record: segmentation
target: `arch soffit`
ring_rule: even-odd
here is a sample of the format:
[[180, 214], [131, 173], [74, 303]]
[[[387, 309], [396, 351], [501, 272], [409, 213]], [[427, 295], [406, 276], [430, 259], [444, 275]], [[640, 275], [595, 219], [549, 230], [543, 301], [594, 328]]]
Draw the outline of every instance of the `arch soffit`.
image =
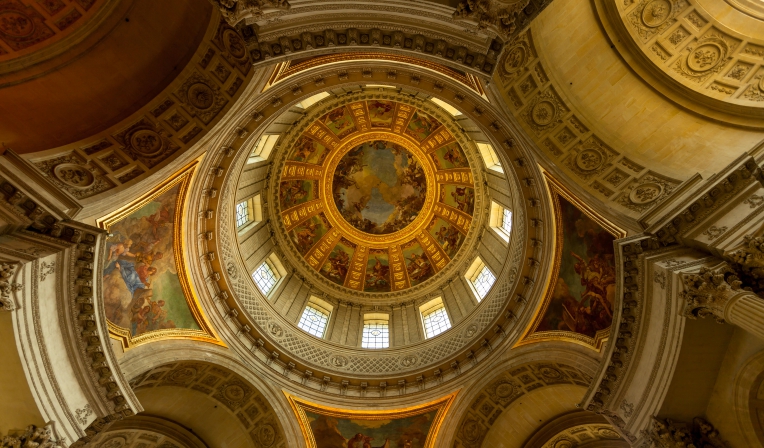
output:
[[[288, 85], [276, 86], [265, 95], [244, 107], [222, 127], [200, 171], [204, 173], [213, 171], [211, 176], [200, 176], [190, 198], [192, 216], [209, 209], [220, 213], [221, 197], [211, 198], [203, 194], [213, 187], [219, 191], [230, 176], [239, 174], [233, 167], [247, 156], [241, 153], [237, 158], [231, 159], [240, 147], [242, 139], [251, 133], [258, 134], [293, 104], [318, 92], [333, 87], [349, 86], [368, 83], [385, 83], [405, 88], [411, 86], [439, 98], [456, 107], [475, 122], [498, 148], [503, 148], [500, 156], [504, 166], [517, 166], [514, 176], [523, 178], [518, 193], [531, 204], [532, 215], [527, 218], [537, 227], [529, 228], [528, 251], [535, 232], [551, 230], [551, 221], [546, 219], [548, 211], [539, 192], [538, 171], [530, 162], [525, 149], [516, 144], [516, 136], [500, 112], [494, 110], [481, 99], [463, 90], [451, 80], [399, 70], [393, 79], [388, 78], [388, 68], [397, 66], [392, 63], [376, 64], [370, 75], [362, 78], [359, 69], [340, 64], [330, 67], [322, 67], [307, 73], [297, 75]], [[291, 360], [288, 353], [279, 352], [279, 358], [270, 356], [276, 347], [264, 333], [254, 332], [252, 323], [240, 312], [237, 319], [225, 319], [220, 312], [215, 312], [217, 322], [228, 327], [229, 338], [241, 340], [236, 346], [248, 353], [253, 353], [279, 373], [297, 382], [302, 382], [304, 368], [288, 366]], [[543, 283], [546, 272], [542, 265], [532, 268], [527, 262], [516, 274], [518, 279], [523, 279], [521, 302], [535, 294], [534, 284]], [[220, 294], [229, 286], [223, 281], [210, 285], [203, 301], [209, 308], [213, 298], [222, 303], [221, 309], [238, 307], [229, 294]], [[203, 284], [208, 276], [201, 273], [224, 272], [219, 256], [206, 259], [201, 270], [193, 269], [198, 284]], [[519, 327], [526, 325], [529, 318], [526, 306], [520, 312], [517, 301], [510, 299], [516, 309], [511, 313], [506, 313], [497, 321], [503, 330], [512, 319], [519, 319]], [[320, 380], [310, 380], [311, 388], [340, 392], [338, 381], [322, 387]], [[499, 340], [493, 335], [508, 334], [492, 325], [482, 333], [491, 338], [490, 344], [496, 345]], [[458, 371], [445, 373], [441, 378], [429, 377], [424, 382], [434, 380], [439, 384], [441, 380], [458, 376]], [[201, 253], [213, 253], [218, 250], [214, 241], [207, 241]], [[472, 355], [482, 360], [490, 349], [478, 346]], [[549, 241], [541, 244], [541, 253], [548, 250]], [[263, 342], [259, 350], [255, 343], [262, 338]], [[198, 231], [204, 232], [204, 228], [191, 231], [195, 235]], [[467, 358], [466, 353], [462, 353], [460, 361]], [[337, 375], [342, 379], [345, 375], [341, 373]], [[323, 374], [313, 370], [314, 375]], [[249, 336], [242, 328], [250, 331]], [[512, 338], [517, 336], [511, 331]]]
[[[202, 342], [192, 341], [167, 340], [142, 345], [132, 348], [119, 360], [120, 368], [134, 390], [144, 387], [158, 387], [169, 386], [190, 388], [206, 394], [225, 405], [235, 415], [239, 409], [244, 411], [253, 403], [260, 407], [270, 408], [268, 414], [263, 417], [258, 416], [248, 419], [239, 417], [243, 424], [278, 423], [288, 447], [302, 439], [298, 422], [294, 421], [293, 414], [285, 396], [275, 384], [258, 375], [258, 370], [226, 348]], [[227, 397], [221, 388], [231, 385], [241, 386], [243, 382], [255, 391], [254, 395], [245, 388], [244, 405]], [[208, 380], [198, 373], [192, 377], [187, 377], [180, 372], [186, 367], [195, 368], [199, 366], [208, 366], [201, 368], [211, 376], [218, 376], [216, 382], [211, 385], [203, 382]], [[226, 376], [225, 372], [230, 372], [234, 376]], [[169, 375], [174, 375], [179, 378], [171, 379]]]
[[[443, 432], [442, 437], [447, 446], [451, 446], [458, 437], [460, 429], [469, 411], [481, 401], [493, 394], [496, 398], [497, 409], [503, 409], [520, 396], [537, 388], [534, 384], [544, 386], [556, 384], [574, 384], [587, 388], [598, 371], [601, 355], [577, 344], [559, 341], [545, 341], [519, 346], [506, 354], [507, 359], [486, 365], [485, 372], [501, 372], [495, 375], [472, 376], [473, 380], [458, 397], [444, 423], [444, 428], [451, 428], [449, 432]], [[544, 375], [536, 374], [543, 366], [553, 366], [554, 369], [572, 372], [575, 376], [568, 375], [558, 379], [546, 380]], [[507, 378], [513, 389], [517, 388], [517, 393], [501, 398], [496, 395], [497, 383], [502, 382], [502, 378]], [[526, 382], [516, 379], [529, 373], [531, 378], [539, 380], [526, 383], [533, 388], [525, 387]], [[482, 424], [486, 425], [493, 415], [479, 414]], [[491, 428], [489, 423], [486, 427]]]
[[735, 419], [742, 435], [750, 446], [759, 446], [764, 445], [764, 440], [756, 439], [757, 431], [754, 427], [753, 420], [757, 418], [750, 404], [752, 389], [761, 379], [764, 374], [764, 352], [759, 352], [750, 358], [739, 371], [735, 379], [734, 386], [734, 397]]

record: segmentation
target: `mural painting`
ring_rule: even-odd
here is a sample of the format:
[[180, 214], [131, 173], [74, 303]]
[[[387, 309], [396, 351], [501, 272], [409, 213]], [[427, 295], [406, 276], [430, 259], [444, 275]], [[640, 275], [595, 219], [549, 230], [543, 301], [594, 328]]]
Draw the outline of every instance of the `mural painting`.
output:
[[467, 187], [462, 187], [454, 185], [443, 185], [441, 192], [441, 201], [450, 206], [465, 213], [472, 215], [474, 211], [475, 196], [473, 188]]
[[355, 248], [354, 244], [343, 238], [334, 248], [326, 261], [320, 270], [320, 273], [330, 280], [340, 285], [344, 283], [346, 277], [349, 270], [350, 264]]
[[434, 218], [429, 227], [430, 233], [441, 246], [448, 256], [453, 259], [464, 241], [465, 237], [458, 229], [457, 227], [440, 218]]
[[417, 110], [414, 114], [407, 127], [406, 132], [417, 140], [421, 142], [433, 133], [442, 124], [434, 118], [422, 112]]
[[359, 230], [373, 234], [389, 234], [404, 228], [415, 219], [423, 207], [427, 189], [425, 174], [419, 162], [411, 153], [401, 146], [383, 141], [370, 141], [362, 144], [352, 149], [343, 156], [335, 170], [333, 180], [333, 198], [339, 212], [347, 222]]
[[453, 142], [439, 148], [432, 153], [431, 156], [438, 170], [444, 169], [463, 168], [469, 167], [467, 159], [459, 144], [455, 142]]
[[377, 420], [367, 420], [335, 417], [308, 411], [305, 412], [315, 439], [315, 448], [424, 448], [438, 412], [436, 409], [422, 414], [397, 419]]
[[294, 180], [294, 181], [280, 182], [279, 197], [282, 210], [285, 210], [296, 205], [315, 199], [315, 193], [317, 190], [315, 182], [308, 180]]
[[305, 255], [327, 232], [331, 228], [322, 212], [321, 214], [312, 217], [307, 220], [293, 229], [291, 233], [291, 237], [294, 243], [301, 255]]
[[434, 274], [434, 269], [428, 257], [426, 256], [422, 247], [417, 240], [414, 240], [401, 246], [406, 265], [407, 273], [412, 287], [427, 280]]
[[375, 100], [367, 101], [367, 105], [369, 113], [371, 125], [373, 127], [391, 127], [395, 110], [395, 103], [391, 101]]
[[111, 235], [107, 240], [105, 268], [103, 272], [103, 296], [106, 315], [110, 322], [129, 330], [130, 335], [134, 336], [157, 330], [180, 328], [200, 330], [188, 305], [179, 276], [175, 250], [175, 229], [179, 216], [180, 205], [178, 198], [181, 187], [179, 182], [118, 221], [111, 224], [108, 229]]
[[321, 165], [329, 152], [324, 145], [312, 139], [302, 135], [297, 141], [294, 146], [291, 154], [289, 160], [314, 164]]
[[556, 199], [557, 203], [558, 239], [559, 272], [552, 284], [551, 298], [536, 331], [569, 331], [592, 337], [599, 331], [609, 328], [612, 322], [615, 287], [614, 236], [565, 198], [558, 195]]
[[333, 110], [321, 118], [322, 122], [336, 135], [338, 139], [341, 139], [348, 135], [356, 130], [352, 115], [349, 110], [344, 107], [340, 107]]
[[364, 291], [369, 292], [388, 292], [391, 290], [390, 279], [390, 271], [388, 253], [386, 249], [370, 249], [367, 261], [365, 284]]

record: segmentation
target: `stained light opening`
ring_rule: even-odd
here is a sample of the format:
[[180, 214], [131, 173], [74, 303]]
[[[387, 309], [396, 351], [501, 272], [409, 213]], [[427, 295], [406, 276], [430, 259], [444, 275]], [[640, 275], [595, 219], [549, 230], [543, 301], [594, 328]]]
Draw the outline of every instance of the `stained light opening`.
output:
[[478, 301], [481, 301], [488, 293], [495, 282], [496, 278], [492, 271], [488, 268], [482, 260], [478, 256], [472, 264], [465, 276], [469, 282], [472, 289]]
[[277, 284], [286, 273], [286, 271], [281, 264], [275, 254], [271, 254], [268, 258], [259, 265], [252, 274], [253, 279], [260, 290], [266, 296], [273, 291]]
[[427, 338], [431, 338], [451, 328], [451, 324], [447, 312], [443, 303], [442, 298], [438, 297], [420, 306], [420, 311], [426, 336]]
[[497, 154], [494, 149], [492, 145], [485, 143], [476, 143], [482, 158], [487, 168], [495, 171], [503, 173], [503, 169]]
[[372, 314], [364, 314], [364, 323], [362, 335], [362, 348], [375, 349], [389, 348], [389, 316], [385, 314], [372, 313]]
[[490, 219], [490, 226], [505, 242], [509, 242], [511, 237], [512, 225], [512, 211], [495, 202], [492, 201]]
[[323, 338], [326, 330], [333, 306], [316, 297], [311, 297], [305, 308], [297, 326], [315, 337]]

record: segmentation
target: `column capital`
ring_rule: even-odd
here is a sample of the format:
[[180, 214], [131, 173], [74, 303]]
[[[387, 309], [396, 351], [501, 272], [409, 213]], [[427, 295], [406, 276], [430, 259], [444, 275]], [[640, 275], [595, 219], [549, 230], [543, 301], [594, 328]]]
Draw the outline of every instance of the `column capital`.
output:
[[16, 263], [6, 262], [0, 262], [0, 310], [13, 311], [15, 308], [14, 302], [10, 295], [14, 286], [11, 283], [11, 279], [15, 273], [17, 265]]
[[679, 297], [684, 299], [685, 303], [681, 314], [688, 318], [695, 319], [699, 317], [703, 318], [712, 316], [720, 323], [725, 323], [725, 310], [732, 299], [742, 294], [754, 294], [741, 288], [741, 282], [726, 262], [712, 267], [702, 267], [698, 273], [680, 273], [684, 289], [679, 293]]

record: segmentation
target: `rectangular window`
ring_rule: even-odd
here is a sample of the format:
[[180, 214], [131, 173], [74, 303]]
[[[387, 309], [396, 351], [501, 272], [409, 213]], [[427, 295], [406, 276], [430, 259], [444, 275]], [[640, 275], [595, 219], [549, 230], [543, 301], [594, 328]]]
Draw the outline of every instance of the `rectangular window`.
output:
[[324, 336], [331, 312], [332, 307], [327, 303], [315, 297], [311, 297], [298, 323], [298, 327], [302, 329], [310, 334], [320, 338]]
[[385, 314], [366, 314], [364, 317], [364, 323], [362, 335], [362, 348], [375, 349], [389, 348], [389, 316]]
[[495, 275], [491, 271], [479, 257], [477, 257], [468, 270], [465, 276], [469, 283], [478, 301], [481, 301], [488, 294], [496, 279]]
[[237, 228], [241, 227], [248, 223], [250, 219], [249, 205], [248, 201], [244, 201], [236, 205], [236, 224]]
[[511, 210], [507, 209], [495, 202], [492, 201], [490, 219], [490, 226], [505, 242], [509, 242], [511, 236], [512, 224], [512, 214]]
[[307, 98], [296, 105], [298, 107], [305, 109], [310, 108], [314, 104], [324, 99], [325, 98], [331, 95], [327, 92], [321, 92]]
[[252, 151], [248, 160], [248, 163], [254, 163], [266, 160], [268, 159], [280, 136], [279, 134], [267, 134], [260, 137]]
[[496, 171], [503, 173], [503, 169], [499, 160], [498, 156], [495, 151], [492, 145], [485, 143], [476, 143], [482, 158], [487, 168]]
[[438, 297], [420, 306], [420, 311], [425, 331], [426, 337], [429, 338], [433, 337], [451, 328], [451, 324], [447, 312], [443, 303], [442, 298]]

